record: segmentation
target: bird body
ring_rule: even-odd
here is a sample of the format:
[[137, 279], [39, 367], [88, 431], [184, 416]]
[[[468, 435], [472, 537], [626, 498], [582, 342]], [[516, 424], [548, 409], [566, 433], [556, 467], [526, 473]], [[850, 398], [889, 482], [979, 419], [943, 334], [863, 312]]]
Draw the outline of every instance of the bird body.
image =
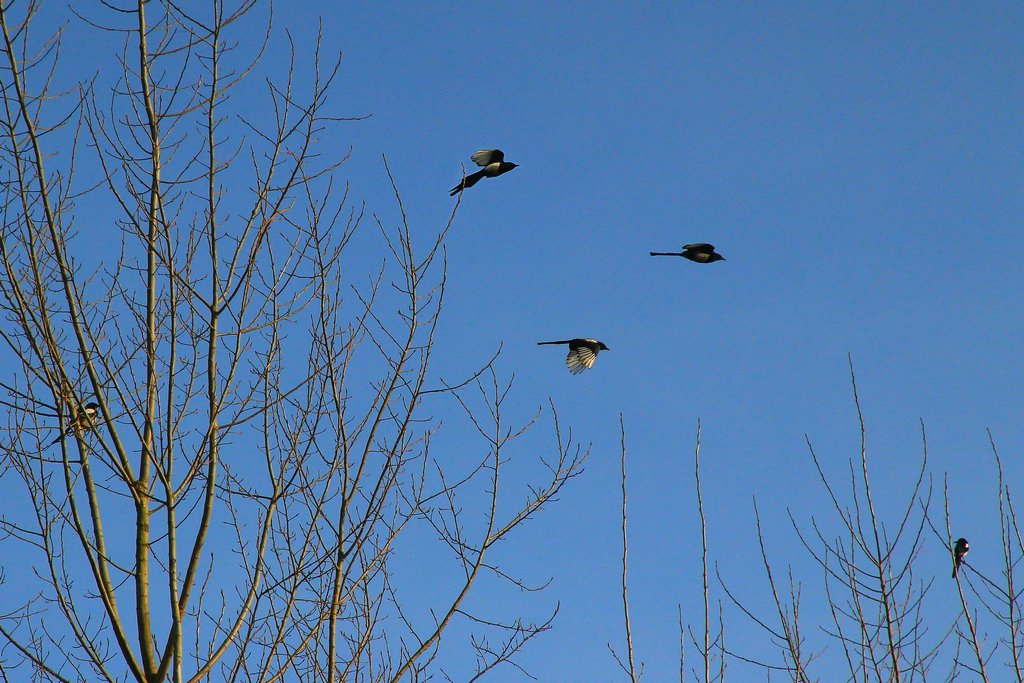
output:
[[62, 438], [91, 429], [95, 423], [95, 420], [98, 413], [99, 405], [94, 402], [90, 402], [83, 407], [78, 409], [74, 418], [68, 428], [55, 439], [49, 446], [52, 446], [59, 442]]
[[714, 245], [707, 243], [695, 243], [684, 245], [681, 252], [650, 252], [650, 256], [680, 256], [692, 261], [699, 263], [709, 263], [722, 260], [725, 260], [723, 256], [715, 251]]
[[568, 344], [569, 350], [566, 360], [566, 364], [571, 374], [579, 374], [593, 365], [600, 350], [611, 350], [602, 342], [589, 338], [574, 338], [574, 339], [554, 341], [538, 342], [537, 345], [553, 345]]
[[483, 149], [477, 151], [471, 156], [471, 160], [483, 169], [467, 176], [449, 192], [451, 197], [474, 185], [482, 178], [486, 177], [493, 178], [512, 170], [519, 165], [504, 161], [504, 153], [497, 149]]
[[969, 551], [969, 544], [966, 538], [961, 537], [955, 542], [953, 550], [953, 567], [952, 578], [957, 578], [958, 572], [964, 557]]

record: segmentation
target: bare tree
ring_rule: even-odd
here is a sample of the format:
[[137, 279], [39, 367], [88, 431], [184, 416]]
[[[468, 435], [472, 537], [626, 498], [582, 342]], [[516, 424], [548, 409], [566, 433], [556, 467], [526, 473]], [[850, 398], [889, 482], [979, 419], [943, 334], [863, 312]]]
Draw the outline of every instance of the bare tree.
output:
[[[1024, 662], [1022, 662], [1024, 618], [1024, 593], [1021, 587], [1024, 582], [1020, 576], [1022, 560], [1024, 560], [1024, 538], [1016, 513], [1011, 488], [1004, 478], [1002, 462], [994, 439], [989, 431], [988, 436], [997, 470], [998, 498], [1001, 548], [1004, 561], [999, 571], [1002, 575], [997, 589], [994, 581], [989, 581], [979, 574], [984, 581], [987, 596], [995, 596], [995, 600], [989, 599], [983, 600], [986, 608], [993, 617], [1001, 635], [999, 639], [1004, 655], [1003, 666], [1011, 672], [1012, 679], [1021, 683], [1024, 679]], [[980, 599], [983, 595], [971, 585], [972, 590]]]
[[[537, 620], [471, 611], [466, 597], [485, 580], [533, 588], [501, 568], [498, 545], [550, 502], [581, 468], [587, 452], [561, 431], [552, 405], [553, 444], [544, 475], [524, 494], [506, 490], [502, 474], [519, 456], [514, 442], [537, 418], [513, 425], [502, 408], [511, 388], [490, 361], [449, 384], [430, 371], [445, 291], [444, 243], [457, 211], [431, 237], [415, 239], [394, 178], [397, 219], [373, 215], [380, 256], [371, 266], [348, 257], [351, 238], [369, 221], [337, 177], [346, 157], [319, 148], [326, 131], [351, 120], [331, 114], [330, 97], [341, 59], [323, 56], [321, 35], [303, 53], [289, 37], [280, 49], [270, 16], [251, 0], [232, 7], [215, 0], [205, 6], [141, 1], [127, 8], [109, 6], [70, 18], [75, 34], [122, 41], [100, 75], [60, 90], [74, 68], [60, 60], [65, 28], [37, 38], [40, 4], [0, 5], [3, 40], [3, 232], [0, 283], [6, 363], [0, 544], [8, 584], [34, 588], [4, 595], [0, 625], [4, 675], [41, 680], [276, 680], [377, 681], [423, 680], [441, 670], [442, 634], [460, 623], [472, 680], [514, 660], [521, 647], [550, 626], [554, 611]], [[445, 446], [437, 412], [461, 414], [476, 440]], [[288, 67], [259, 94], [251, 86], [265, 56]], [[410, 553], [431, 538], [438, 564], [428, 567]], [[430, 569], [436, 589], [412, 592], [417, 577]], [[238, 40], [262, 25], [256, 45]]]
[[[931, 629], [925, 614], [925, 601], [935, 580], [935, 567], [920, 568], [932, 491], [927, 483], [927, 440], [922, 424], [922, 455], [916, 477], [904, 494], [894, 520], [880, 510], [871, 480], [866, 428], [851, 359], [850, 376], [860, 433], [859, 454], [849, 460], [848, 489], [844, 491], [826, 471], [809, 438], [807, 442], [809, 454], [831, 505], [831, 515], [812, 514], [809, 525], [790, 511], [791, 524], [811, 560], [822, 571], [824, 605], [832, 624], [814, 624], [816, 631], [825, 635], [824, 643], [812, 645], [800, 610], [804, 600], [803, 583], [788, 565], [784, 584], [772, 561], [756, 498], [753, 510], [761, 564], [767, 581], [768, 600], [776, 609], [771, 616], [758, 615], [728, 584], [716, 566], [719, 584], [735, 608], [763, 633], [780, 656], [776, 659], [756, 658], [721, 647], [726, 656], [756, 666], [774, 680], [773, 673], [798, 683], [820, 680], [812, 670], [825, 667], [833, 680], [837, 669], [845, 669], [844, 680], [910, 681], [928, 679], [955, 627], [955, 619], [940, 622], [940, 629]], [[822, 660], [829, 647], [836, 653], [826, 665]], [[977, 660], [984, 678], [984, 668], [980, 654]], [[887, 494], [887, 508], [894, 497]], [[694, 680], [704, 679], [694, 671]]]
[[801, 632], [800, 610], [801, 600], [801, 585], [795, 580], [791, 566], [788, 570], [786, 593], [782, 591], [776, 579], [771, 559], [768, 554], [759, 510], [755, 499], [754, 513], [761, 563], [764, 570], [771, 599], [777, 610], [772, 619], [759, 617], [742, 602], [729, 588], [721, 574], [717, 574], [721, 587], [733, 604], [765, 633], [769, 635], [772, 644], [782, 658], [779, 664], [757, 660], [732, 652], [727, 654], [770, 672], [776, 671], [782, 673], [795, 683], [810, 683], [811, 679], [808, 674], [808, 667], [817, 657], [818, 653], [806, 653], [806, 639]]
[[[701, 537], [701, 575], [702, 597], [702, 629], [700, 642], [691, 628], [690, 633], [691, 641], [697, 649], [704, 667], [700, 674], [694, 673], [694, 678], [705, 683], [716, 681], [724, 681], [726, 664], [725, 653], [725, 628], [720, 602], [718, 606], [718, 633], [712, 638], [710, 598], [711, 599], [707, 521], [704, 509], [700, 465], [701, 437], [701, 422], [699, 417], [697, 421], [694, 451], [694, 482]], [[717, 673], [711, 670], [717, 652], [719, 667]], [[681, 670], [684, 656], [681, 652]], [[681, 641], [684, 635], [680, 632]]]
[[850, 460], [849, 497], [844, 500], [830, 481], [809, 439], [807, 445], [813, 462], [832, 503], [840, 531], [836, 535], [826, 531], [812, 518], [811, 532], [804, 531], [794, 519], [794, 527], [808, 551], [823, 570], [833, 621], [832, 637], [842, 647], [851, 677], [857, 679], [866, 675], [884, 680], [898, 681], [926, 674], [941, 639], [936, 643], [925, 643], [926, 632], [919, 612], [933, 579], [917, 578], [915, 561], [924, 547], [925, 514], [930, 500], [930, 490], [924, 488], [927, 460], [927, 444], [922, 426], [923, 451], [917, 478], [904, 497], [905, 502], [894, 523], [888, 522], [877, 509], [870, 476], [865, 424], [851, 358], [850, 375], [860, 432], [859, 457]]
[[[1002, 556], [1002, 563], [998, 570], [988, 570], [989, 575], [977, 569], [965, 558], [953, 575], [961, 608], [960, 618], [954, 628], [957, 641], [957, 654], [953, 663], [953, 676], [961, 667], [983, 681], [998, 680], [991, 672], [1005, 669], [1010, 680], [1024, 681], [1021, 659], [1022, 648], [1021, 631], [1024, 620], [1020, 573], [1024, 549], [1024, 540], [1018, 523], [1011, 486], [1005, 480], [1001, 456], [990, 431], [988, 439], [996, 470], [998, 516], [999, 520], [999, 552]], [[944, 483], [944, 522], [938, 529], [933, 523], [932, 528], [936, 538], [950, 549], [950, 567], [955, 561], [953, 556], [954, 540], [951, 507], [952, 498], [947, 477]]]
[[621, 491], [622, 495], [621, 504], [622, 571], [621, 578], [621, 596], [622, 600], [625, 643], [625, 657], [619, 655], [609, 642], [607, 646], [616, 662], [632, 683], [637, 683], [643, 675], [643, 666], [642, 661], [638, 667], [635, 659], [629, 607], [627, 574], [628, 574], [627, 493], [626, 442], [624, 420], [621, 412], [619, 417], [620, 427], [620, 441]]

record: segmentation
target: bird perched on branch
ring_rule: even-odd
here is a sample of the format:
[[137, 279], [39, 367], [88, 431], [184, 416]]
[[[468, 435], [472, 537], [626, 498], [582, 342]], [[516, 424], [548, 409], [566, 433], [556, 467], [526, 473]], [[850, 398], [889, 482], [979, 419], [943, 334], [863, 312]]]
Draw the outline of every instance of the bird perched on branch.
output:
[[953, 567], [952, 578], [957, 578], [958, 571], [963, 561], [964, 556], [969, 552], [969, 544], [966, 538], [960, 537], [955, 543], [953, 550]]
[[699, 263], [709, 263], [726, 259], [720, 254], [715, 252], [714, 245], [706, 243], [693, 243], [682, 246], [683, 252], [650, 252], [650, 256], [680, 256], [692, 261]]
[[75, 415], [67, 429], [54, 440], [49, 446], [53, 446], [63, 438], [67, 437], [75, 433], [80, 433], [92, 428], [98, 413], [99, 403], [91, 402], [77, 410]]
[[579, 374], [593, 365], [600, 350], [610, 350], [604, 343], [594, 339], [584, 338], [576, 338], [576, 339], [556, 341], [538, 342], [537, 345], [545, 345], [568, 344], [569, 350], [566, 360], [567, 367], [572, 374]]
[[498, 149], [484, 149], [476, 151], [470, 159], [483, 169], [468, 175], [450, 191], [450, 196], [454, 196], [463, 190], [473, 186], [483, 177], [497, 177], [516, 168], [517, 164], [504, 161], [504, 153]]

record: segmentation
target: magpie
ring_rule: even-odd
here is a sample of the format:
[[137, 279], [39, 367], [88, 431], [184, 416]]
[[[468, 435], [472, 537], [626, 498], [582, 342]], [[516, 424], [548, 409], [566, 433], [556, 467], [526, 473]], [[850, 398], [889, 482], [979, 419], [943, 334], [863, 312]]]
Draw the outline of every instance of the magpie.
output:
[[517, 164], [504, 161], [504, 153], [497, 149], [484, 149], [476, 151], [470, 159], [483, 169], [467, 176], [450, 191], [450, 196], [454, 196], [463, 190], [473, 186], [483, 177], [497, 177], [516, 168]]
[[954, 566], [953, 567], [952, 578], [957, 578], [958, 571], [963, 561], [964, 556], [969, 552], [969, 545], [967, 539], [960, 537], [955, 543], [953, 553]]
[[81, 432], [92, 428], [98, 413], [99, 403], [91, 402], [77, 410], [74, 418], [68, 428], [53, 441], [49, 446], [53, 446], [63, 438], [67, 437], [77, 432]]
[[568, 344], [569, 350], [566, 360], [566, 364], [571, 374], [579, 374], [593, 365], [600, 350], [610, 350], [604, 343], [594, 339], [586, 338], [576, 338], [569, 340], [538, 342], [537, 345], [545, 345]]
[[709, 263], [726, 259], [720, 254], [715, 252], [714, 245], [706, 243], [694, 243], [682, 246], [683, 252], [650, 252], [650, 256], [680, 256], [698, 263]]

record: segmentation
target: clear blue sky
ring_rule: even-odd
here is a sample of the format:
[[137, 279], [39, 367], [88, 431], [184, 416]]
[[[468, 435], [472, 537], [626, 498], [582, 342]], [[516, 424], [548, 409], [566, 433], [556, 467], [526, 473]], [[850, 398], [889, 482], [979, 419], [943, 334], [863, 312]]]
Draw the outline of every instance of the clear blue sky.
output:
[[[1024, 483], [1024, 352], [1024, 156], [1024, 5], [1017, 3], [614, 4], [610, 3], [279, 3], [277, 25], [308, 41], [321, 11], [329, 46], [345, 53], [333, 103], [339, 115], [373, 115], [334, 130], [326, 147], [354, 153], [338, 177], [387, 222], [398, 217], [380, 158], [386, 154], [413, 224], [425, 237], [443, 226], [454, 202], [448, 195], [474, 149], [499, 146], [520, 169], [467, 190], [448, 244], [448, 295], [433, 376], [464, 376], [504, 345], [498, 369], [517, 376], [509, 411], [522, 419], [551, 397], [576, 435], [595, 444], [586, 473], [500, 557], [504, 566], [533, 580], [555, 579], [541, 599], [502, 591], [477, 597], [484, 611], [522, 604], [528, 612], [561, 601], [555, 629], [528, 647], [518, 662], [542, 681], [621, 681], [605, 643], [622, 644], [618, 578], [618, 415], [626, 420], [630, 475], [631, 593], [637, 653], [651, 682], [670, 680], [677, 668], [677, 604], [690, 624], [699, 629], [700, 582], [692, 455], [696, 421], [703, 420], [703, 473], [712, 558], [732, 588], [763, 613], [768, 609], [756, 551], [751, 500], [756, 494], [778, 567], [790, 562], [804, 584], [808, 629], [821, 615], [821, 572], [801, 550], [786, 515], [835, 521], [803, 445], [805, 432], [839, 481], [859, 442], [846, 359], [852, 353], [868, 427], [874, 482], [889, 513], [907, 491], [920, 458], [920, 419], [928, 431], [930, 473], [952, 478], [954, 532], [972, 539], [972, 565], [995, 568], [998, 561], [994, 469], [985, 429], [991, 429], [1013, 485]], [[598, 337], [610, 347], [584, 375], [572, 376], [564, 368], [564, 351], [534, 343], [577, 336]], [[938, 584], [930, 598], [940, 631], [959, 607], [949, 592], [947, 551], [929, 536], [923, 556], [934, 560]], [[744, 654], [763, 654], [766, 638], [727, 605], [729, 646]], [[728, 260], [707, 266], [647, 254], [697, 241], [713, 242]], [[550, 443], [539, 429], [524, 456], [540, 454]], [[491, 680], [516, 682], [522, 675], [506, 668]], [[733, 680], [750, 680], [740, 664], [730, 664]], [[832, 669], [825, 661], [815, 673], [827, 680]]]
[[[387, 154], [412, 217], [426, 231], [439, 225], [452, 205], [446, 194], [477, 147], [499, 147], [521, 168], [467, 190], [449, 246], [449, 293], [437, 372], [452, 377], [504, 344], [500, 368], [517, 376], [515, 403], [524, 413], [552, 396], [566, 421], [596, 446], [587, 472], [507, 559], [533, 577], [551, 574], [563, 609], [555, 628], [520, 661], [544, 682], [618, 680], [605, 642], [621, 643], [618, 595], [618, 413], [624, 413], [629, 444], [632, 607], [638, 654], [647, 664], [647, 681], [667, 681], [676, 669], [676, 605], [695, 623], [700, 597], [692, 455], [696, 419], [703, 419], [704, 482], [712, 556], [737, 592], [764, 608], [750, 500], [756, 494], [779, 565], [789, 561], [805, 586], [808, 619], [820, 618], [821, 574], [799, 547], [785, 513], [834, 521], [803, 444], [807, 432], [838, 479], [859, 442], [846, 361], [851, 352], [858, 373], [876, 485], [888, 504], [907, 492], [920, 456], [920, 419], [928, 431], [931, 473], [956, 482], [951, 507], [956, 533], [971, 537], [973, 564], [994, 569], [998, 560], [994, 470], [985, 430], [991, 428], [1014, 484], [1021, 485], [1024, 405], [1024, 220], [1024, 7], [1009, 2], [979, 5], [787, 3], [771, 7], [747, 4], [447, 3], [347, 6], [325, 16], [325, 31], [345, 53], [340, 109], [373, 118], [346, 128], [338, 145], [355, 147], [347, 178], [375, 210], [393, 217], [379, 155]], [[562, 352], [534, 341], [592, 335], [610, 346], [591, 371], [575, 377], [565, 372]], [[930, 537], [923, 555], [935, 560], [937, 629], [954, 613], [945, 549]], [[694, 241], [713, 242], [728, 260], [707, 266], [646, 255]], [[759, 653], [765, 639], [741, 616], [727, 609], [727, 636], [741, 653]], [[511, 669], [496, 679], [519, 680]]]

